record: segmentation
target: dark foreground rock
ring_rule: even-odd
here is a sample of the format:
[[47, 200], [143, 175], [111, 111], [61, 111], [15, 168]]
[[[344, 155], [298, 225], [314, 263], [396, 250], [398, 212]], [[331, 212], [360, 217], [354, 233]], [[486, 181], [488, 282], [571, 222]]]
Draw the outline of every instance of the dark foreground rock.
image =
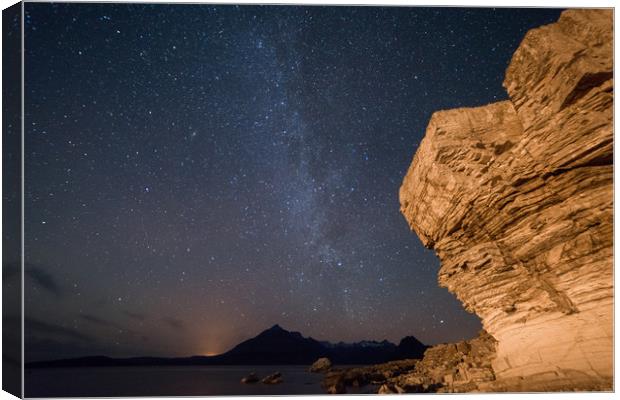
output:
[[382, 364], [356, 368], [332, 370], [325, 374], [322, 386], [329, 393], [346, 393], [347, 388], [356, 388], [372, 385], [376, 387], [379, 394], [395, 393], [407, 393], [464, 392], [487, 389], [489, 383], [495, 379], [491, 365], [495, 352], [496, 341], [486, 331], [481, 331], [478, 337], [467, 341], [449, 344], [440, 344], [427, 349], [422, 360], [412, 359], [395, 361]]
[[322, 386], [328, 394], [342, 394], [346, 393], [346, 386], [344, 381], [344, 377], [336, 371], [332, 372], [328, 372], [322, 384]]
[[403, 373], [411, 371], [420, 360], [412, 359], [393, 361], [386, 363], [363, 367], [344, 369], [333, 369], [326, 373], [322, 384], [323, 388], [329, 393], [346, 393], [346, 387], [352, 387], [357, 388], [369, 385], [380, 385], [386, 383], [388, 379], [393, 378]]
[[396, 375], [386, 381], [386, 387], [382, 387], [383, 392], [402, 393], [448, 392], [453, 393], [476, 391], [482, 391], [489, 388], [490, 383], [495, 380], [491, 363], [495, 354], [496, 340], [485, 331], [481, 331], [478, 337], [471, 340], [448, 344], [442, 344], [431, 347], [426, 352], [423, 359], [418, 362], [412, 370]]

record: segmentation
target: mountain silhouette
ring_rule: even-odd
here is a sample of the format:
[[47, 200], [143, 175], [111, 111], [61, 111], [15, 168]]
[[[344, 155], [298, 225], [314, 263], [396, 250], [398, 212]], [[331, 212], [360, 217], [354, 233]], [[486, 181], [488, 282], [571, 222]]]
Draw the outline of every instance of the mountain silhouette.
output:
[[262, 363], [275, 364], [302, 364], [311, 363], [321, 356], [329, 356], [326, 347], [319, 342], [311, 338], [305, 338], [298, 332], [290, 332], [281, 328], [278, 324], [262, 332], [258, 335], [239, 344], [229, 351], [220, 356], [229, 363], [252, 364]]
[[276, 324], [252, 338], [240, 343], [225, 353], [214, 356], [200, 356], [169, 358], [153, 357], [115, 358], [103, 356], [94, 356], [59, 360], [43, 361], [27, 363], [25, 367], [76, 367], [99, 366], [135, 366], [158, 365], [275, 365], [310, 364], [320, 357], [329, 357], [334, 364], [373, 364], [408, 358], [421, 358], [428, 346], [424, 345], [413, 336], [403, 337], [398, 346], [386, 340], [380, 342], [374, 341], [362, 341], [354, 343], [332, 343], [324, 341], [318, 341], [310, 337], [304, 337], [301, 333], [288, 331]]
[[398, 346], [397, 351], [402, 358], [421, 358], [428, 346], [425, 345], [413, 336], [407, 336], [401, 340]]

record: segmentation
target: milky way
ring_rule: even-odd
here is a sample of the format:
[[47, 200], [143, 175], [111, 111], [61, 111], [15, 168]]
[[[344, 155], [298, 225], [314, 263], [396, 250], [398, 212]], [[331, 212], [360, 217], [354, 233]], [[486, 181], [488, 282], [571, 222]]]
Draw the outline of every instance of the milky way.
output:
[[141, 4], [27, 4], [25, 21], [26, 205], [26, 360], [101, 354], [117, 356], [216, 354], [276, 323], [321, 340], [399, 339], [410, 334], [429, 344], [473, 337], [481, 325], [448, 291], [437, 286], [438, 261], [432, 251], [424, 249], [399, 212], [398, 189], [434, 110], [480, 105], [506, 98], [501, 82], [511, 56], [528, 29], [556, 20], [561, 10], [337, 7], [284, 7]]

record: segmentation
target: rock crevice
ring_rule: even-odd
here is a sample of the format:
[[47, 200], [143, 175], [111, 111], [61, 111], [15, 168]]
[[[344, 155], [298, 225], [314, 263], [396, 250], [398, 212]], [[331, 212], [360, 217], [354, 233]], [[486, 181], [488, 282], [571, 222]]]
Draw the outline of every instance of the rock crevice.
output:
[[484, 386], [484, 390], [557, 390], [576, 389], [609, 390], [612, 386], [613, 354], [613, 225], [613, 135], [612, 128], [613, 106], [612, 10], [565, 10], [558, 22], [529, 31], [512, 58], [504, 82], [510, 100], [475, 108], [464, 108], [435, 112], [400, 189], [401, 211], [424, 245], [435, 250], [441, 261], [438, 283], [455, 294], [468, 311], [474, 312], [481, 318], [484, 328], [497, 342], [492, 358], [493, 386]]

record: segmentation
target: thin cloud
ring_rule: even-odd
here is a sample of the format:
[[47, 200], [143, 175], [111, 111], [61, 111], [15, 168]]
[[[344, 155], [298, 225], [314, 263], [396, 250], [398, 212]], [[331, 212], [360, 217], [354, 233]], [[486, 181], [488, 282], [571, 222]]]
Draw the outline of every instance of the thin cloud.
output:
[[82, 313], [78, 315], [81, 319], [94, 325], [100, 326], [102, 327], [123, 330], [130, 333], [131, 331], [120, 325], [107, 319], [101, 318], [93, 314], [86, 313]]
[[124, 310], [123, 313], [124, 315], [128, 316], [128, 317], [136, 320], [143, 321], [146, 317], [146, 315], [141, 313]]
[[80, 318], [86, 321], [97, 325], [109, 327], [109, 326], [113, 326], [114, 324], [108, 321], [91, 314], [79, 314]]
[[78, 340], [90, 341], [92, 337], [76, 331], [75, 330], [51, 323], [36, 319], [27, 317], [24, 321], [25, 329], [25, 334], [37, 334], [46, 336], [55, 335], [71, 339]]
[[31, 264], [26, 264], [25, 269], [25, 275], [34, 281], [38, 286], [52, 294], [58, 297], [62, 297], [62, 290], [56, 279], [47, 269], [40, 266], [36, 266]]
[[184, 329], [185, 325], [183, 321], [179, 319], [172, 317], [165, 317], [161, 320], [165, 323], [170, 327], [177, 330], [182, 329]]

